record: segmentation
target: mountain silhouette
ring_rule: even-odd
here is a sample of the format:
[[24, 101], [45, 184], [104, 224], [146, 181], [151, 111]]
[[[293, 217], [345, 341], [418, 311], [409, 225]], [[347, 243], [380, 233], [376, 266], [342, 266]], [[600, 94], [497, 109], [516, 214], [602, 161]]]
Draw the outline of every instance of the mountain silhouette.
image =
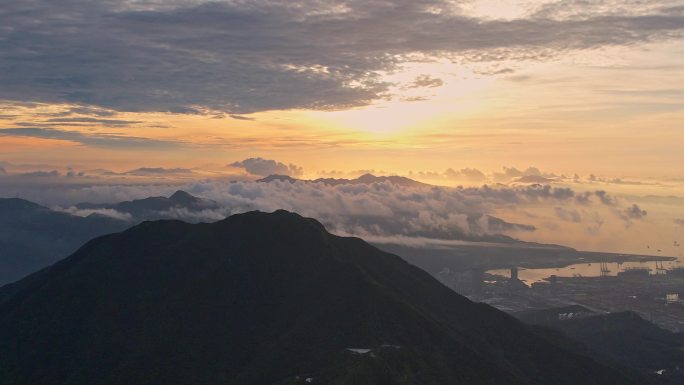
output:
[[[541, 325], [560, 331], [583, 345], [584, 352], [598, 361], [613, 365], [613, 363], [649, 374], [660, 372], [656, 377], [662, 384], [684, 384], [684, 368], [680, 367], [684, 359], [684, 334], [672, 332], [661, 328], [655, 324], [644, 319], [636, 313], [629, 311], [624, 311], [605, 314], [596, 314], [585, 308], [576, 305], [572, 306], [539, 310], [531, 309], [519, 313], [515, 316], [529, 324]], [[571, 314], [580, 315], [570, 318], [558, 316], [562, 314]]]
[[257, 182], [270, 183], [276, 181], [286, 182], [293, 183], [298, 182], [296, 181], [308, 182], [308, 180], [297, 179], [287, 175], [273, 174], [257, 180]]
[[158, 196], [115, 203], [105, 204], [80, 203], [75, 206], [80, 209], [108, 209], [115, 210], [120, 213], [127, 214], [132, 218], [131, 222], [136, 223], [144, 220], [169, 219], [173, 217], [169, 212], [174, 209], [184, 209], [190, 211], [210, 210], [220, 208], [219, 204], [212, 200], [196, 197], [182, 190], [178, 190], [169, 197]]
[[316, 183], [323, 183], [329, 185], [364, 184], [383, 183], [388, 182], [395, 185], [405, 187], [430, 187], [431, 185], [420, 182], [406, 177], [398, 176], [377, 176], [367, 173], [353, 179], [337, 178], [320, 178], [312, 180], [297, 179], [286, 175], [270, 175], [256, 181], [268, 183], [277, 181], [293, 183], [298, 182], [303, 182], [307, 183], [311, 182]]
[[[67, 256], [75, 251], [87, 241], [97, 236], [119, 231], [145, 220], [162, 219], [169, 219], [173, 217], [173, 210], [181, 209], [190, 213], [219, 208], [218, 203], [207, 199], [196, 197], [180, 189], [169, 197], [154, 197], [109, 204], [82, 203], [75, 206], [79, 209], [96, 211], [94, 213], [83, 217], [51, 209], [29, 201], [17, 198], [0, 198], [0, 285], [18, 280]], [[97, 210], [114, 210], [127, 219], [115, 218], [98, 214]]]
[[325, 384], [558, 384], [633, 384], [624, 375], [548, 340], [519, 321], [487, 305], [474, 303], [441, 285], [427, 273], [358, 239], [330, 235], [318, 221], [280, 210], [273, 213], [251, 212], [232, 216], [215, 223], [188, 224], [180, 221], [145, 222], [126, 231], [93, 239], [68, 258], [21, 281], [0, 289], [0, 385], [87, 384]]
[[0, 199], [0, 285], [17, 280], [39, 269], [49, 265], [72, 253], [85, 242], [96, 236], [122, 230], [130, 225], [125, 222], [98, 215], [91, 215], [87, 217], [80, 217], [52, 210], [46, 207], [18, 198]]

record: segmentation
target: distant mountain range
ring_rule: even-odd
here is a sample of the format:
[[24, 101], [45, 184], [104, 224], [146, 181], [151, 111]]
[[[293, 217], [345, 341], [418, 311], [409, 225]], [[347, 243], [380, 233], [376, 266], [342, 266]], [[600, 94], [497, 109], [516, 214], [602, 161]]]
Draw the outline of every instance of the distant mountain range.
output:
[[398, 176], [376, 176], [368, 173], [353, 179], [335, 178], [321, 178], [310, 180], [297, 179], [286, 175], [271, 175], [261, 179], [257, 180], [257, 182], [263, 182], [267, 183], [277, 181], [281, 181], [293, 183], [296, 182], [303, 182], [322, 183], [330, 185], [357, 184], [367, 184], [388, 182], [398, 186], [409, 187], [428, 187], [432, 186], [406, 177]]
[[22, 199], [12, 198], [8, 199], [0, 199], [0, 285], [14, 281], [55, 262], [70, 254], [87, 241], [99, 235], [119, 231], [129, 227], [130, 223], [95, 214], [84, 217], [76, 216], [56, 211]]
[[496, 384], [615, 385], [643, 384], [644, 380], [613, 369], [564, 347], [568, 343], [560, 336], [550, 338], [490, 306], [474, 303], [446, 288], [422, 270], [357, 238], [331, 236], [319, 222], [280, 210], [273, 213], [249, 212], [210, 224], [189, 224], [178, 221], [145, 222], [128, 230], [94, 239], [69, 257], [14, 284], [0, 288], [0, 384], [26, 385], [203, 384], [426, 384]]
[[[92, 210], [96, 212], [84, 217], [54, 210], [19, 198], [0, 199], [0, 285], [14, 281], [53, 263], [72, 253], [86, 242], [94, 237], [123, 230], [144, 220], [172, 218], [172, 209], [185, 209], [191, 211], [197, 211], [219, 207], [215, 202], [193, 196], [183, 191], [178, 191], [169, 197], [154, 197], [112, 204], [80, 204], [76, 207], [83, 210]], [[130, 216], [127, 220], [119, 219], [95, 213], [101, 209], [111, 209]]]
[[145, 220], [168, 219], [172, 216], [171, 210], [180, 208], [192, 211], [212, 210], [221, 207], [218, 203], [207, 199], [196, 197], [184, 191], [180, 190], [168, 197], [152, 197], [141, 199], [110, 204], [79, 203], [75, 207], [79, 209], [88, 210], [86, 209], [94, 210], [111, 209], [130, 216], [132, 222], [137, 222]]

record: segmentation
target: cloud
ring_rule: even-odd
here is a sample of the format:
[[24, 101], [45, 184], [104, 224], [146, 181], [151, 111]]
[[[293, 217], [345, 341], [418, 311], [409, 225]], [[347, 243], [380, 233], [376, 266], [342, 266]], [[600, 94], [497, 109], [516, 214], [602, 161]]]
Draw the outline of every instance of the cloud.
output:
[[180, 146], [180, 143], [154, 139], [130, 136], [110, 134], [81, 133], [83, 132], [37, 127], [22, 127], [20, 128], [8, 128], [0, 129], [0, 136], [17, 136], [70, 141], [96, 147], [137, 148], [171, 148]]
[[[612, 241], [634, 236], [625, 228], [637, 228], [647, 217], [643, 208], [626, 203], [624, 199], [614, 200], [614, 205], [605, 205], [594, 192], [580, 193], [569, 188], [539, 185], [504, 185], [473, 187], [441, 187], [426, 185], [402, 185], [379, 179], [363, 183], [332, 184], [323, 182], [293, 183], [277, 181], [262, 183], [250, 180], [231, 181], [227, 178], [206, 179], [200, 171], [192, 173], [193, 179], [178, 178], [176, 173], [187, 169], [142, 167], [136, 170], [150, 170], [152, 175], [104, 175], [106, 171], [91, 170], [84, 176], [78, 176], [81, 170], [72, 170], [72, 178], [63, 172], [44, 177], [30, 177], [13, 174], [5, 176], [0, 184], [0, 197], [18, 196], [51, 207], [58, 206], [77, 215], [99, 214], [121, 219], [126, 219], [115, 212], [76, 211], [72, 207], [81, 202], [111, 203], [156, 196], [170, 196], [178, 189], [217, 202], [217, 207], [194, 209], [178, 207], [155, 213], [155, 218], [174, 218], [192, 222], [218, 220], [232, 214], [254, 210], [270, 211], [285, 209], [318, 219], [335, 234], [360, 236], [367, 239], [422, 244], [427, 245], [447, 241], [511, 242], [510, 236], [536, 242], [551, 242], [586, 248]], [[83, 204], [81, 208], [93, 208]]]
[[230, 114], [229, 116], [234, 119], [239, 120], [250, 121], [254, 121], [255, 119], [250, 117], [239, 115], [234, 114]]
[[487, 224], [489, 232], [496, 233], [503, 233], [515, 231], [522, 231], [531, 232], [536, 231], [536, 227], [532, 225], [513, 223], [508, 222], [498, 218], [491, 216], [487, 216]]
[[[537, 202], [541, 199], [554, 201], [571, 199], [564, 195], [551, 192], [533, 194], [527, 189], [509, 189], [499, 192], [488, 188], [459, 189], [432, 187], [408, 187], [394, 184], [387, 181], [367, 184], [346, 184], [332, 185], [321, 182], [301, 183], [276, 182], [262, 183], [249, 181], [227, 182], [209, 180], [180, 185], [118, 185], [50, 184], [31, 187], [20, 183], [21, 191], [10, 190], [8, 185], [0, 186], [0, 195], [14, 195], [19, 192], [26, 198], [63, 207], [67, 211], [82, 215], [89, 215], [95, 212], [77, 211], [70, 207], [79, 202], [113, 202], [155, 196], [167, 196], [179, 189], [216, 201], [220, 204], [220, 209], [195, 211], [177, 209], [159, 214], [179, 219], [197, 221], [208, 221], [220, 219], [230, 214], [253, 210], [272, 211], [282, 208], [320, 219], [329, 229], [339, 234], [353, 234], [359, 236], [406, 236], [439, 239], [507, 240], [495, 234], [510, 232], [531, 232], [536, 229], [533, 225], [513, 222], [500, 215], [495, 216], [488, 214], [513, 202], [520, 204]], [[116, 212], [97, 212], [101, 214], [116, 217]]]
[[[173, 190], [181, 188], [193, 193], [219, 202], [225, 208], [215, 214], [209, 212], [203, 213], [207, 220], [226, 214], [257, 209], [267, 211], [283, 208], [321, 219], [335, 231], [348, 234], [405, 235], [450, 239], [468, 236], [472, 237], [511, 231], [535, 231], [534, 225], [515, 223], [488, 214], [511, 204], [523, 206], [543, 202], [572, 202], [573, 194], [564, 189], [531, 187], [494, 189], [488, 187], [478, 188], [455, 188], [421, 187], [409, 188], [386, 182], [363, 184], [290, 183], [277, 181], [269, 183], [205, 181], [183, 186], [168, 186], [165, 193], [163, 186], [150, 186], [149, 194], [142, 192], [144, 186], [116, 187], [119, 191], [131, 190], [130, 195], [140, 197], [148, 195], [167, 195]], [[111, 196], [111, 192], [102, 187], [83, 187], [79, 193], [81, 197], [90, 195], [94, 190]], [[183, 218], [180, 211], [176, 217]], [[89, 194], [82, 190], [90, 190]]]
[[159, 176], [180, 175], [178, 174], [184, 175], [193, 174], [192, 170], [185, 168], [172, 168], [150, 167], [143, 167], [128, 171], [122, 174], [128, 175], [145, 176]]
[[[242, 182], [229, 183], [199, 182], [187, 187], [189, 192], [214, 200], [236, 212], [255, 210], [271, 211], [282, 208], [317, 218], [333, 231], [340, 234], [353, 234], [359, 236], [394, 236], [398, 235], [439, 239], [500, 239], [490, 237], [496, 234], [521, 231], [528, 232], [536, 230], [534, 225], [515, 223], [488, 214], [505, 201], [527, 202], [540, 199], [527, 194], [521, 190], [513, 190], [498, 194], [486, 189], [459, 189], [431, 187], [409, 187], [397, 185], [386, 181], [367, 184], [358, 184], [294, 183], [275, 181], [268, 183]], [[547, 199], [569, 199], [560, 194], [558, 198], [550, 192]]]
[[467, 168], [457, 169], [449, 168], [442, 172], [438, 171], [419, 171], [415, 172], [411, 171], [408, 173], [408, 177], [436, 184], [452, 184], [455, 182], [473, 185], [474, 184], [480, 184], [489, 180], [487, 176], [480, 170], [473, 168]]
[[630, 219], [641, 219], [647, 216], [647, 212], [646, 210], [642, 210], [637, 204], [631, 204], [633, 205], [627, 208], [623, 211], [623, 212], [626, 217]]
[[653, 12], [677, 14], [682, 12], [681, 7], [677, 7], [680, 3], [675, 0], [646, 1], [636, 0], [622, 0], [618, 1], [610, 0], [595, 0], [591, 1], [579, 0], [565, 0], [561, 2], [548, 2], [543, 4], [536, 9], [532, 16], [546, 19], [559, 20], [566, 20], [571, 19], [578, 20], [600, 17], [625, 16], [637, 16]]
[[632, 180], [627, 180], [620, 178], [604, 178], [598, 177], [594, 174], [590, 174], [587, 179], [591, 182], [599, 182], [608, 184], [627, 185], [657, 185], [658, 183], [640, 181]]
[[[684, 13], [678, 8], [625, 0], [583, 8], [593, 2], [579, 1], [544, 6], [535, 15], [509, 20], [480, 19], [463, 12], [454, 2], [443, 0], [402, 0], [387, 2], [312, 0], [289, 1], [257, 0], [247, 1], [67, 0], [5, 1], [0, 18], [0, 100], [77, 104], [121, 111], [160, 111], [180, 113], [201, 113], [217, 111], [239, 114], [278, 109], [337, 109], [363, 105], [388, 96], [392, 85], [382, 77], [408, 61], [446, 59], [461, 63], [505, 61], [523, 57], [530, 60], [544, 60], [570, 51], [636, 44], [680, 36], [684, 28]], [[427, 80], [426, 86], [438, 86], [437, 79]]]
[[125, 221], [131, 221], [132, 219], [131, 215], [127, 213], [123, 213], [113, 209], [80, 209], [72, 206], [72, 207], [63, 208], [57, 207], [54, 208], [55, 210], [78, 216], [85, 217], [92, 215], [97, 215], [106, 216], [115, 219]]
[[132, 125], [137, 124], [142, 122], [138, 121], [115, 119], [104, 119], [88, 117], [71, 117], [69, 118], [51, 118], [46, 120], [47, 122], [52, 123], [68, 124], [73, 123], [90, 123], [105, 126], [109, 126], [116, 127]]
[[440, 87], [445, 84], [441, 79], [435, 78], [429, 75], [424, 74], [417, 77], [407, 88], [433, 88]]
[[628, 228], [634, 224], [633, 220], [640, 220], [644, 219], [647, 215], [647, 211], [642, 209], [636, 204], [632, 204], [632, 205], [625, 208], [617, 212], [618, 215], [624, 222], [625, 227]]
[[606, 191], [602, 190], [598, 190], [594, 192], [594, 195], [598, 197], [601, 203], [608, 206], [613, 206], [617, 205], [617, 202], [615, 198], [609, 195]]
[[503, 172], [495, 172], [491, 175], [494, 181], [505, 183], [511, 182], [528, 183], [548, 183], [554, 180], [554, 179], [559, 177], [552, 173], [543, 172], [536, 167], [529, 167], [524, 170], [520, 170], [515, 167], [507, 167], [503, 166]]
[[298, 176], [303, 173], [303, 169], [300, 167], [293, 164], [286, 165], [286, 164], [273, 160], [257, 157], [255, 158], [250, 158], [240, 161], [232, 163], [229, 166], [243, 169], [251, 174], [260, 176], [279, 175]]
[[[589, 211], [584, 206], [581, 213], [577, 208], [569, 207], [563, 207], [555, 206], [554, 211], [555, 217], [571, 225], [576, 225], [581, 226], [588, 235], [595, 237], [599, 236], [605, 221], [598, 211], [595, 210]], [[556, 231], [568, 231], [567, 227], [562, 227], [559, 223], [551, 223], [549, 229]], [[583, 201], [576, 202], [585, 206], [589, 205], [590, 201], [585, 202]], [[619, 217], [624, 220], [624, 219], [620, 213]]]
[[457, 171], [451, 168], [450, 168], [445, 171], [445, 175], [450, 178], [458, 179], [462, 178], [471, 181], [483, 181], [487, 179], [486, 175], [481, 171], [477, 169], [473, 168], [464, 168]]
[[20, 175], [17, 176], [22, 177], [56, 177], [60, 176], [60, 174], [57, 170], [54, 170], [50, 171], [36, 171], [18, 174]]
[[82, 115], [88, 115], [102, 117], [108, 117], [115, 116], [117, 113], [114, 111], [100, 108], [85, 106], [79, 106], [75, 107], [71, 107], [67, 112], [67, 115], [77, 114]]
[[[495, 198], [503, 203], [511, 203], [538, 202], [544, 200], [570, 201], [577, 196], [573, 189], [562, 187], [553, 187], [549, 185], [533, 185], [522, 187], [493, 188], [486, 185], [481, 188], [474, 189], [488, 198]], [[473, 190], [473, 188], [469, 188], [468, 190]]]
[[538, 184], [551, 183], [555, 181], [554, 179], [549, 178], [538, 175], [525, 175], [520, 177], [513, 180], [514, 182], [519, 183], [527, 183]]
[[81, 171], [82, 172], [77, 172], [70, 168], [69, 168], [65, 176], [70, 178], [75, 177], [83, 177], [85, 176], [85, 172]]
[[555, 207], [554, 210], [557, 217], [565, 221], [574, 222], [578, 223], [582, 221], [582, 215], [575, 209], [570, 210], [559, 207]]
[[[64, 204], [63, 191], [53, 191], [54, 198], [49, 194], [42, 194], [41, 190], [49, 188], [62, 189], [93, 187], [98, 186], [98, 198], [100, 193], [108, 188], [115, 190], [117, 185], [131, 185], [140, 186], [142, 195], [146, 186], [156, 185], [163, 186], [179, 186], [193, 180], [204, 178], [224, 180], [253, 180], [255, 177], [238, 170], [228, 170], [218, 165], [209, 165], [205, 168], [161, 167], [153, 167], [147, 166], [125, 171], [116, 171], [99, 168], [86, 168], [82, 165], [76, 165], [67, 167], [48, 164], [25, 164], [4, 162], [0, 161], [0, 167], [7, 169], [5, 174], [0, 173], [2, 180], [0, 184], [0, 194], [7, 196], [22, 196], [26, 193], [29, 200], [37, 196], [40, 202], [47, 205]], [[71, 205], [80, 201], [70, 201]], [[124, 193], [121, 197], [128, 197]], [[89, 196], [82, 200], [89, 200]]]

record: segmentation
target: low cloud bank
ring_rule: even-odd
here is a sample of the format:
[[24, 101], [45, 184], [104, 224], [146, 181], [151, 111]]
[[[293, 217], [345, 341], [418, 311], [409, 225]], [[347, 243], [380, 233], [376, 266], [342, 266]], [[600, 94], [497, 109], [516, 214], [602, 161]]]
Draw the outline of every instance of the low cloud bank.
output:
[[[0, 196], [17, 196], [53, 207], [63, 207], [63, 211], [82, 216], [97, 214], [123, 220], [139, 220], [110, 209], [85, 210], [73, 208], [78, 202], [112, 203], [156, 196], [169, 196], [177, 190], [184, 190], [194, 195], [215, 201], [217, 206], [199, 210], [180, 206], [156, 213], [154, 217], [179, 219], [194, 222], [219, 220], [229, 215], [252, 210], [270, 211], [285, 209], [318, 219], [332, 232], [345, 235], [354, 235], [370, 239], [407, 243], [409, 238], [420, 239], [510, 242], [512, 237], [528, 240], [554, 242], [567, 234], [598, 238], [608, 229], [612, 231], [626, 231], [638, 223], [648, 221], [647, 211], [640, 206], [616, 197], [603, 190], [578, 192], [570, 188], [538, 184], [505, 186], [501, 185], [464, 188], [437, 187], [426, 185], [410, 186], [395, 184], [387, 180], [381, 182], [348, 184], [328, 184], [321, 182], [291, 182], [277, 180], [269, 183], [207, 179], [188, 183], [110, 184], [50, 184], [14, 185], [0, 186]], [[430, 242], [421, 241], [415, 243], [426, 244]]]
[[108, 217], [124, 221], [128, 221], [132, 220], [132, 216], [127, 213], [123, 213], [113, 209], [80, 209], [72, 206], [64, 208], [59, 207], [55, 207], [56, 210], [64, 212], [69, 214], [78, 216], [85, 217], [92, 215], [99, 215]]

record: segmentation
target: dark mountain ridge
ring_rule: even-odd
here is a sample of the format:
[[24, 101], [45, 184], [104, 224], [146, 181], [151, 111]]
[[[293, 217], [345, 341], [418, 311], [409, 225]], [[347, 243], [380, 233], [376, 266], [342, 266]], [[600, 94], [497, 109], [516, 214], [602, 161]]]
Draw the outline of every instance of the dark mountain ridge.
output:
[[207, 199], [194, 196], [182, 190], [178, 190], [169, 197], [158, 196], [115, 203], [96, 204], [92, 203], [80, 203], [75, 206], [80, 209], [111, 209], [131, 216], [131, 222], [136, 223], [144, 220], [169, 219], [170, 216], [169, 211], [175, 208], [181, 208], [191, 211], [212, 210], [220, 207], [217, 202]]
[[[319, 222], [284, 211], [271, 213], [253, 212], [237, 215], [212, 224], [189, 224], [177, 221], [145, 222], [126, 231], [93, 239], [70, 257], [15, 284], [0, 289], [0, 384], [169, 384], [279, 384], [302, 383], [347, 384], [638, 384], [620, 373], [552, 343], [513, 318], [486, 305], [473, 303], [442, 285], [425, 272], [360, 240], [330, 235]], [[349, 348], [372, 349], [354, 353]]]
[[[684, 334], [668, 331], [646, 320], [636, 313], [627, 311], [604, 314], [597, 314], [578, 305], [560, 308], [526, 310], [515, 316], [529, 324], [541, 325], [562, 332], [585, 346], [585, 352], [600, 362], [613, 363], [652, 374], [660, 371], [660, 375], [655, 377], [663, 384], [680, 384], [684, 382]], [[560, 317], [572, 313], [574, 317]]]
[[17, 198], [0, 199], [0, 285], [17, 280], [37, 270], [53, 263], [73, 252], [84, 243], [96, 236], [122, 230], [129, 226], [128, 223], [107, 217], [96, 215], [81, 217], [55, 211], [32, 202]]
[[[180, 209], [192, 212], [215, 209], [219, 207], [217, 203], [207, 199], [196, 197], [180, 189], [169, 197], [155, 197], [108, 204], [81, 203], [75, 206], [79, 209], [96, 211], [84, 217], [51, 209], [29, 201], [17, 198], [0, 198], [0, 285], [15, 281], [55, 262], [74, 252], [87, 241], [97, 236], [120, 231], [143, 220], [166, 219], [173, 216], [171, 210]], [[114, 210], [121, 214], [128, 215], [126, 219], [116, 218], [98, 213], [102, 209]]]

